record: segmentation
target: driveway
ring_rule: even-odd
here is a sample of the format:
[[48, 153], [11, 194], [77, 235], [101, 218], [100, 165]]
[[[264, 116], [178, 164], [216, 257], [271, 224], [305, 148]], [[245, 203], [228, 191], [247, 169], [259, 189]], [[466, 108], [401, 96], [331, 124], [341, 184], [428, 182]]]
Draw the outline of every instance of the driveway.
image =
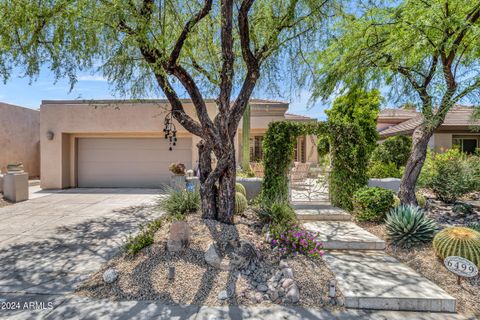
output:
[[128, 234], [137, 232], [140, 226], [162, 214], [155, 205], [161, 190], [143, 189], [71, 189], [50, 194], [0, 209], [0, 298], [20, 294], [68, 294], [75, 290], [76, 286], [93, 272], [97, 271], [101, 265], [118, 252]]

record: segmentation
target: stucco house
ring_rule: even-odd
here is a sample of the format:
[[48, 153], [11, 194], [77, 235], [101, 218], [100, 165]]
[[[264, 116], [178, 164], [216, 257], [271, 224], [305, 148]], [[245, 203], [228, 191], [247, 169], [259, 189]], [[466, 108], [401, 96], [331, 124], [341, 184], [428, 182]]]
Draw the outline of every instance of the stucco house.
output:
[[[77, 187], [157, 187], [168, 182], [170, 175], [168, 167], [171, 162], [182, 162], [189, 168], [195, 168], [198, 160], [197, 144], [201, 139], [191, 134], [175, 122], [178, 140], [172, 151], [169, 151], [169, 142], [163, 138], [164, 119], [170, 107], [166, 100], [94, 100], [84, 101], [75, 100], [71, 101], [42, 101], [40, 112], [41, 188], [50, 189]], [[252, 161], [259, 161], [262, 157], [261, 143], [270, 122], [283, 120], [300, 121], [315, 121], [315, 119], [286, 113], [289, 103], [267, 100], [253, 99], [249, 102], [251, 107], [250, 154]], [[318, 162], [314, 136], [299, 137], [294, 160], [302, 162]], [[237, 163], [240, 163], [242, 146], [242, 125], [240, 124], [235, 141]], [[192, 118], [196, 119], [194, 107], [190, 100], [182, 100], [185, 110]], [[214, 100], [206, 100], [208, 112], [213, 118], [217, 111]]]
[[[447, 113], [444, 123], [439, 128], [435, 130], [433, 135], [429, 142], [429, 146], [438, 153], [450, 149], [454, 146], [458, 146], [463, 152], [470, 153], [475, 152], [475, 148], [480, 148], [480, 120], [473, 120], [472, 117], [474, 109], [472, 107], [457, 105]], [[414, 110], [401, 108], [399, 109], [382, 109], [377, 120], [377, 127], [381, 140], [397, 135], [411, 135], [416, 127], [420, 125], [423, 119], [421, 113]]]
[[38, 177], [40, 173], [40, 111], [0, 102], [0, 171], [5, 172], [8, 164], [22, 162], [26, 172], [28, 172], [30, 177]]

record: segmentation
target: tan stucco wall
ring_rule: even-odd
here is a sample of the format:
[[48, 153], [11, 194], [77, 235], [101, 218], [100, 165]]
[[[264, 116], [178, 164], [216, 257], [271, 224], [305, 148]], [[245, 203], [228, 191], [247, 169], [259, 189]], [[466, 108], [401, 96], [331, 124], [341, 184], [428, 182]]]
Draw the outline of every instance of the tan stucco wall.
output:
[[432, 136], [433, 140], [434, 151], [436, 152], [440, 152], [445, 151], [452, 148], [452, 134], [450, 133], [434, 133], [433, 138]]
[[[169, 106], [151, 102], [133, 103], [106, 104], [101, 105], [97, 102], [88, 104], [84, 104], [73, 102], [53, 102], [45, 101], [40, 108], [41, 121], [40, 129], [42, 188], [47, 189], [65, 188], [75, 186], [76, 176], [76, 138], [83, 137], [159, 137], [163, 136], [163, 121]], [[269, 122], [283, 120], [286, 107], [272, 108], [260, 111], [252, 110], [251, 131], [266, 131]], [[176, 122], [178, 137], [192, 137], [192, 165], [196, 166], [198, 159], [198, 150], [196, 146], [201, 139], [190, 134]], [[191, 103], [184, 103], [185, 110], [192, 118], [196, 119], [194, 108]], [[208, 114], [213, 118], [217, 112], [217, 106], [213, 103], [207, 103]], [[235, 138], [236, 158], [238, 162], [240, 150], [238, 143], [239, 135]], [[48, 140], [46, 135], [50, 131], [54, 133], [54, 140]]]
[[3, 103], [0, 103], [0, 170], [5, 173], [7, 164], [18, 162], [22, 162], [30, 177], [38, 177], [40, 174], [40, 141], [39, 143], [40, 112], [37, 110], [30, 109]]

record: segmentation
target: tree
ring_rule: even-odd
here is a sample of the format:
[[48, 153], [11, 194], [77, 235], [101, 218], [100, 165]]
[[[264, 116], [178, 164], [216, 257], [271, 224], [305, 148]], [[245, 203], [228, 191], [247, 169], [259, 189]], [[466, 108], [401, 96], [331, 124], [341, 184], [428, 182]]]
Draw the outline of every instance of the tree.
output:
[[423, 117], [421, 124], [414, 130], [412, 150], [401, 181], [399, 196], [402, 202], [416, 204], [415, 185], [425, 160], [428, 143], [435, 129], [442, 124], [448, 111], [459, 101], [475, 101], [478, 97], [480, 86], [478, 39], [480, 39], [480, 1], [460, 0], [405, 0], [400, 2], [390, 2], [386, 5], [376, 5], [358, 10], [356, 15], [344, 16], [339, 23], [338, 29], [334, 31], [335, 37], [324, 50], [317, 55], [319, 65], [315, 87], [317, 96], [326, 98], [334, 92], [353, 85], [374, 86], [389, 86], [395, 94], [414, 101]]
[[[0, 0], [0, 11], [5, 14], [0, 23], [0, 64], [2, 75], [7, 79], [10, 65], [26, 64], [28, 76], [35, 76], [43, 63], [50, 62], [50, 67], [59, 76], [69, 76], [73, 86], [77, 73], [99, 63], [100, 69], [119, 93], [140, 96], [148, 91], [161, 92], [168, 98], [173, 116], [186, 130], [202, 138], [198, 146], [203, 217], [229, 223], [233, 222], [236, 165], [235, 161], [234, 138], [240, 120], [262, 72], [275, 73], [275, 64], [294, 52], [307, 39], [313, 37], [332, 1], [298, 0], [223, 0], [219, 1], [207, 0], [184, 1], [174, 0], [70, 0], [33, 1], [25, 0]], [[180, 99], [179, 88], [186, 91], [194, 106], [198, 120], [188, 116]], [[213, 120], [208, 114], [204, 97], [206, 93], [215, 94], [218, 113]], [[212, 167], [212, 153], [218, 159], [216, 167]]]

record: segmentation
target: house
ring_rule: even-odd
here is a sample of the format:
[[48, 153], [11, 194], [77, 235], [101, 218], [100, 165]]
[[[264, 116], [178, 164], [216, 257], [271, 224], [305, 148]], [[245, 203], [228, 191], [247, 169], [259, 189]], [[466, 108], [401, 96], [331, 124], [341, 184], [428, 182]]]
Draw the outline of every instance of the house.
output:
[[0, 103], [0, 172], [6, 172], [7, 164], [23, 162], [24, 170], [29, 173], [29, 177], [38, 177], [40, 173], [40, 111], [4, 103]]
[[[169, 152], [169, 141], [164, 138], [164, 119], [170, 109], [169, 103], [165, 100], [103, 100], [83, 101], [42, 101], [40, 112], [41, 188], [50, 189], [77, 187], [157, 187], [168, 182], [171, 175], [167, 167], [173, 162], [182, 162], [188, 168], [196, 168], [198, 161], [198, 152], [196, 146], [200, 138], [191, 134], [176, 122], [177, 136], [177, 143]], [[311, 118], [287, 114], [288, 103], [268, 100], [253, 99], [249, 102], [251, 107], [250, 142], [250, 154], [253, 161], [262, 160], [262, 141], [270, 122], [283, 120], [298, 121], [316, 121]], [[306, 162], [316, 162], [318, 158], [316, 150], [314, 137], [309, 136], [299, 138], [295, 156], [295, 161]], [[237, 164], [241, 161], [242, 137], [240, 124], [235, 141]], [[194, 107], [190, 100], [182, 100], [185, 110], [192, 118], [197, 119]], [[214, 100], [207, 100], [207, 110], [212, 119], [218, 110]]]
[[[474, 108], [466, 106], [455, 105], [448, 113], [443, 124], [435, 130], [429, 142], [429, 147], [438, 152], [450, 149], [454, 146], [458, 146], [463, 152], [470, 153], [474, 153], [476, 148], [480, 148], [480, 121], [472, 119]], [[416, 127], [422, 123], [423, 119], [421, 113], [411, 109], [382, 109], [377, 120], [377, 127], [381, 140], [398, 135], [411, 135]]]

